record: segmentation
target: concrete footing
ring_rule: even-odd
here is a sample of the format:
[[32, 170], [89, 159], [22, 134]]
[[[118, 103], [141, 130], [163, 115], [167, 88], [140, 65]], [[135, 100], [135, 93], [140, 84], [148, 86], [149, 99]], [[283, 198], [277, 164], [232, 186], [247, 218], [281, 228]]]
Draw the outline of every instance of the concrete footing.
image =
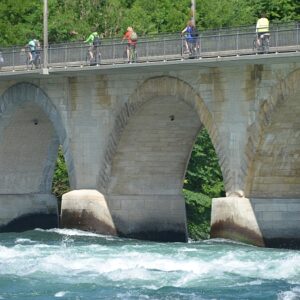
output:
[[251, 199], [238, 197], [213, 198], [212, 207], [211, 230], [211, 238], [226, 238], [260, 246], [290, 248], [300, 248], [300, 199], [278, 199], [256, 198]]
[[30, 230], [36, 228], [48, 229], [51, 228], [58, 227], [58, 215], [57, 200], [55, 196], [51, 194], [2, 194], [0, 197], [0, 232], [23, 231]]
[[109, 210], [105, 198], [101, 193], [96, 190], [74, 190], [67, 193], [62, 196], [61, 215], [61, 227], [68, 228], [74, 228], [82, 230], [90, 231], [102, 234], [112, 235], [116, 235], [117, 233], [116, 229]]

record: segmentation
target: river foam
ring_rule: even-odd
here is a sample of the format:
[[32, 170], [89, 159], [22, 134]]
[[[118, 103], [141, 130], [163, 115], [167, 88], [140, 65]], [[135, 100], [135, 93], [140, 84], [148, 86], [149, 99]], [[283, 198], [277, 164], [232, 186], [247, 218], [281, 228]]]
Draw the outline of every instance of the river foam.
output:
[[150, 299], [164, 299], [161, 295], [183, 292], [184, 296], [178, 296], [178, 299], [191, 299], [187, 295], [200, 297], [208, 295], [202, 299], [223, 299], [220, 295], [226, 299], [226, 292], [238, 295], [242, 290], [247, 296], [250, 290], [266, 290], [266, 296], [272, 295], [279, 299], [292, 299], [300, 294], [300, 251], [266, 249], [234, 243], [227, 241], [210, 241], [187, 243], [158, 243], [144, 242], [107, 237], [75, 230], [54, 229], [54, 230], [37, 230], [21, 234], [7, 235], [0, 235], [0, 283], [8, 281], [8, 287], [16, 277], [21, 281], [37, 283], [41, 282], [42, 287], [47, 281], [51, 292], [56, 297], [74, 299], [74, 288], [80, 286], [112, 295], [116, 298], [117, 290], [123, 290], [121, 294], [126, 295], [129, 289], [137, 293], [131, 299], [140, 299], [146, 295]]

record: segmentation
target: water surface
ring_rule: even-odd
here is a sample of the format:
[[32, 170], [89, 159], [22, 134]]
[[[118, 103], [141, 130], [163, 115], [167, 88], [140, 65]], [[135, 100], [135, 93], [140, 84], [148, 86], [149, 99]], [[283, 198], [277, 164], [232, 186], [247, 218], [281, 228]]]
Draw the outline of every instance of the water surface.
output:
[[56, 229], [46, 231], [38, 229], [22, 233], [0, 233], [0, 299], [111, 299], [239, 299], [300, 299], [300, 251], [279, 249], [267, 249], [221, 240], [213, 240], [185, 243], [156, 243], [110, 237], [74, 230]]

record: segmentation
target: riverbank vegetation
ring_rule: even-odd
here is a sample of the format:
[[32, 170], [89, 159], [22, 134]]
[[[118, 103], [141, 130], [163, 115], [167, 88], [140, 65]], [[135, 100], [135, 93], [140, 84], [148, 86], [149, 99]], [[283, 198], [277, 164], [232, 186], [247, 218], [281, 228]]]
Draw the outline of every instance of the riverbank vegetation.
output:
[[[49, 43], [75, 41], [82, 41], [93, 31], [97, 30], [105, 38], [122, 36], [128, 26], [133, 26], [139, 35], [153, 34], [165, 32], [180, 32], [186, 25], [191, 16], [190, 0], [59, 0], [48, 0], [49, 8]], [[224, 196], [224, 189], [222, 176], [216, 154], [207, 132], [203, 128], [196, 140], [186, 174], [183, 193], [186, 201], [189, 234], [192, 239], [207, 238], [209, 234], [210, 220], [211, 198]], [[201, 31], [214, 28], [249, 25], [254, 25], [261, 13], [265, 12], [272, 23], [279, 22], [300, 21], [300, 0], [196, 0], [196, 20], [197, 26]], [[8, 0], [0, 2], [0, 47], [16, 45], [24, 45], [32, 38], [43, 39], [43, 1], [21, 0]], [[61, 149], [60, 148], [53, 183], [53, 192], [59, 197], [69, 189], [68, 177], [66, 167]]]

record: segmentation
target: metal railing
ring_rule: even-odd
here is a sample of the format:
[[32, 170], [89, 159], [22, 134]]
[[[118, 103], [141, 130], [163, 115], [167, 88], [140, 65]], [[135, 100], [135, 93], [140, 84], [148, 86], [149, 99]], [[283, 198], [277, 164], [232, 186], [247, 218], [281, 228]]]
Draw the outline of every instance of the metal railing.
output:
[[[249, 27], [229, 28], [225, 29], [211, 30], [200, 33], [198, 40], [199, 48], [197, 58], [236, 56], [256, 54], [255, 50], [253, 50], [253, 41], [256, 35], [254, 26]], [[184, 53], [185, 38], [181, 37], [179, 33], [171, 33], [167, 34], [141, 36], [138, 41], [137, 48], [138, 58], [136, 63], [146, 62], [161, 61], [182, 60], [190, 57]], [[87, 59], [87, 55], [89, 46], [81, 42], [71, 42], [73, 43], [50, 44], [48, 51], [48, 68], [63, 68], [75, 66], [90, 67], [90, 63]], [[282, 24], [272, 25], [270, 29], [270, 45], [269, 52], [274, 53], [283, 52], [300, 51], [300, 23], [290, 23], [288, 24]], [[125, 53], [126, 43], [122, 43], [120, 39], [104, 39], [100, 47], [101, 57], [100, 65], [114, 65], [127, 63], [127, 58]], [[3, 62], [0, 62], [0, 72], [8, 72], [22, 70], [29, 70], [32, 68], [26, 65], [27, 54], [23, 47], [15, 47], [11, 48], [2, 49]], [[41, 65], [43, 62], [43, 53], [41, 50]]]

